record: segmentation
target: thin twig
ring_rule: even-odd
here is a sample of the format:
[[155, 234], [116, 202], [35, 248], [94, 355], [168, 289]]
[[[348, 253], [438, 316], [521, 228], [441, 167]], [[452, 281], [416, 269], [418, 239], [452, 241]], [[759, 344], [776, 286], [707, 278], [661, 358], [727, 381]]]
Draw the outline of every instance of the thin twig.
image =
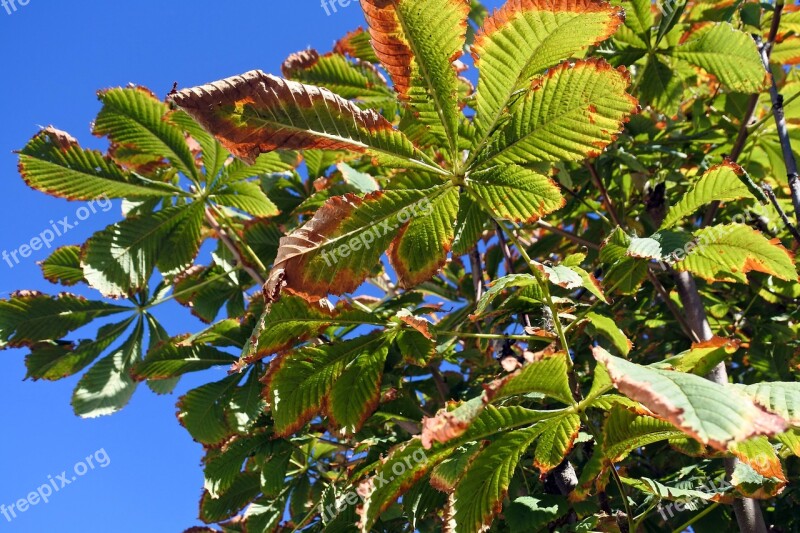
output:
[[242, 254], [225, 230], [220, 226], [210, 208], [205, 208], [205, 217], [212, 229], [216, 232], [220, 239], [233, 255], [238, 265], [246, 272], [262, 287], [266, 282], [262, 275], [250, 266], [247, 262], [243, 260]]
[[[504, 259], [504, 262], [508, 276], [509, 275], [514, 273], [513, 262], [511, 252], [502, 228], [499, 223], [495, 221], [496, 232]], [[529, 315], [524, 313], [519, 315], [519, 319], [525, 328], [529, 328], [533, 326]]]
[[594, 184], [601, 192], [604, 204], [609, 215], [617, 226], [622, 226], [621, 220], [613, 205], [613, 201], [609, 195], [608, 191], [602, 181], [593, 165], [587, 161], [585, 165], [589, 171], [592, 180]]
[[[787, 173], [788, 181], [796, 218], [800, 223], [800, 178], [798, 174], [797, 162], [793, 152], [786, 122], [782, 95], [779, 93], [775, 77], [770, 75], [771, 82], [770, 89], [770, 96], [772, 104], [772, 111], [775, 119], [777, 132], [782, 150]], [[770, 72], [769, 61], [769, 53], [772, 43], [766, 43], [761, 50], [761, 58], [766, 70]], [[780, 10], [776, 4], [776, 18], [780, 18]], [[782, 8], [783, 2], [780, 2]]]
[[790, 220], [779, 204], [772, 187], [768, 183], [763, 183], [761, 187], [764, 192], [778, 213], [785, 226], [793, 236], [800, 245], [800, 233], [795, 225]]
[[582, 246], [595, 250], [599, 250], [600, 246], [592, 242], [572, 233], [552, 225], [542, 220], [536, 222], [541, 227], [553, 233], [557, 234]]

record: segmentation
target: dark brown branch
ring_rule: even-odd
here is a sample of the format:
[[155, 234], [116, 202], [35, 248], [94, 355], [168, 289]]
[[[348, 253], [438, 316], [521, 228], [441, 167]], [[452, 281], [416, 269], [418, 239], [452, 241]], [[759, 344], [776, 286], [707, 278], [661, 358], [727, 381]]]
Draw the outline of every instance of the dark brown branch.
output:
[[603, 199], [603, 203], [609, 215], [617, 226], [622, 226], [621, 220], [613, 205], [613, 201], [609, 195], [608, 191], [602, 181], [593, 165], [587, 161], [585, 165], [589, 171], [592, 181], [601, 193]]
[[479, 301], [482, 297], [484, 292], [483, 273], [482, 264], [479, 250], [477, 247], [469, 254], [475, 295], [475, 302]]
[[763, 183], [761, 187], [773, 206], [775, 208], [788, 231], [792, 234], [798, 244], [800, 244], [800, 233], [795, 225], [790, 220], [779, 204], [772, 188], [768, 183]]

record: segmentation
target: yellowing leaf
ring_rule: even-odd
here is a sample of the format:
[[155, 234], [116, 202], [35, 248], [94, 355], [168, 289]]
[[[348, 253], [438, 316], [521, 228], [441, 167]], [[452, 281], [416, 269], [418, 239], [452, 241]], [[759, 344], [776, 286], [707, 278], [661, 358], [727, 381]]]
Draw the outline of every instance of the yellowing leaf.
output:
[[417, 168], [443, 173], [436, 165], [425, 161], [426, 157], [421, 153], [381, 115], [371, 110], [364, 110], [326, 89], [285, 80], [256, 70], [244, 74], [202, 86], [173, 93], [169, 98], [171, 102], [183, 109], [215, 136], [231, 153], [252, 164], [259, 154], [276, 150], [312, 149], [339, 150], [373, 154], [386, 164]]
[[626, 92], [630, 80], [627, 72], [615, 69], [603, 60], [592, 59], [579, 61], [573, 64], [565, 63], [551, 69], [545, 75], [534, 79], [524, 99], [512, 109], [510, 121], [494, 135], [490, 144], [476, 157], [479, 164], [547, 162], [565, 160], [580, 160], [598, 154], [615, 139], [629, 116], [637, 110], [637, 101]]
[[793, 254], [782, 245], [778, 239], [770, 240], [756, 230], [742, 224], [728, 224], [703, 228], [695, 234], [695, 242], [685, 246], [687, 257], [675, 265], [677, 270], [690, 272], [710, 281], [723, 281], [747, 283], [746, 273], [754, 271], [772, 275], [784, 280], [798, 280]]

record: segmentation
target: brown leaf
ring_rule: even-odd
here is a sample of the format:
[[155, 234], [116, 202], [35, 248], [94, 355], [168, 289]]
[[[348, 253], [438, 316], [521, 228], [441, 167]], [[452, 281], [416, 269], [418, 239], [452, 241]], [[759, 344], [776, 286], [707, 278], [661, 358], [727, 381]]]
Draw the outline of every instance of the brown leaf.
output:
[[[198, 87], [183, 90], [170, 95], [169, 101], [182, 108], [218, 139], [234, 155], [252, 164], [259, 154], [281, 149], [308, 149], [343, 150], [362, 153], [366, 151], [365, 145], [356, 137], [383, 132], [394, 132], [392, 125], [376, 111], [365, 110], [325, 89], [282, 79], [257, 70]], [[334, 125], [346, 125], [350, 129], [337, 136], [327, 134], [322, 126], [320, 116], [324, 116], [325, 123], [333, 121]], [[311, 123], [315, 118], [320, 124]]]

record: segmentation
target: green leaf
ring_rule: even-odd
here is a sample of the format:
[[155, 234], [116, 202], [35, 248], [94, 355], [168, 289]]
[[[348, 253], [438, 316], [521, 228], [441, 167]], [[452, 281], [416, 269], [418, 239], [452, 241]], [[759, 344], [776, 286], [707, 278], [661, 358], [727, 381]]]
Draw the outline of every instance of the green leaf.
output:
[[76, 246], [65, 246], [55, 250], [48, 258], [40, 263], [44, 277], [53, 283], [59, 283], [66, 286], [72, 286], [82, 282], [86, 282], [80, 263], [80, 247]]
[[132, 376], [138, 381], [171, 379], [187, 373], [200, 371], [219, 366], [231, 366], [236, 362], [236, 358], [211, 346], [200, 344], [183, 345], [180, 338], [162, 343], [148, 352], [145, 358], [132, 369]]
[[628, 355], [633, 346], [631, 342], [625, 335], [623, 331], [617, 326], [615, 321], [608, 317], [594, 312], [590, 312], [585, 315], [590, 323], [592, 329], [597, 333], [602, 335], [612, 342], [615, 348], [624, 356]]
[[690, 372], [697, 375], [705, 376], [710, 372], [720, 363], [725, 360], [738, 349], [740, 344], [737, 339], [726, 339], [715, 336], [708, 341], [693, 344], [691, 349], [666, 359], [662, 364], [667, 368], [682, 372]]
[[[526, 426], [553, 416], [551, 413], [535, 411], [515, 406], [498, 408], [488, 404], [466, 431], [458, 437], [441, 444], [434, 444], [430, 450], [423, 449], [422, 441], [417, 439], [412, 440], [394, 449], [385, 460], [378, 465], [376, 475], [364, 483], [370, 490], [364, 502], [362, 512], [361, 531], [367, 532], [382, 513], [402, 494], [409, 489], [439, 463], [452, 455], [454, 450], [467, 443], [482, 440], [509, 429]], [[394, 473], [392, 469], [400, 469], [398, 473]]]
[[255, 159], [255, 161], [250, 164], [238, 159], [233, 160], [225, 169], [224, 178], [224, 182], [228, 183], [266, 175], [289, 172], [296, 168], [301, 161], [297, 152], [289, 151], [281, 151], [260, 154]]
[[603, 430], [603, 456], [614, 464], [622, 461], [633, 451], [659, 441], [685, 437], [685, 434], [670, 423], [650, 416], [636, 413], [618, 405], [611, 408], [604, 423]]
[[477, 111], [476, 126], [483, 141], [495, 130], [512, 104], [517, 91], [528, 87], [532, 78], [562, 61], [611, 36], [624, 19], [623, 11], [607, 4], [583, 0], [575, 2], [555, 2], [551, 3], [526, 0], [518, 2], [509, 2], [487, 19], [473, 46], [473, 52], [480, 74], [476, 105]]
[[356, 432], [378, 404], [384, 359], [388, 349], [384, 338], [378, 334], [372, 334], [330, 345], [311, 346], [281, 355], [272, 362], [266, 380], [269, 400], [274, 421], [276, 434], [283, 437], [298, 430], [321, 411], [330, 417], [332, 423], [350, 432]]
[[741, 167], [733, 163], [726, 162], [707, 171], [699, 181], [674, 205], [670, 207], [662, 224], [661, 228], [669, 228], [696, 211], [701, 207], [714, 201], [724, 202], [754, 197], [753, 191], [757, 189]]
[[501, 128], [487, 147], [477, 158], [478, 164], [517, 163], [546, 162], [579, 160], [599, 154], [621, 131], [626, 120], [637, 108], [637, 101], [626, 92], [629, 82], [628, 74], [614, 69], [604, 61], [592, 59], [570, 63], [564, 63], [550, 70], [546, 75], [536, 78], [524, 98], [512, 111], [509, 123]]
[[210, 200], [220, 205], [237, 209], [253, 216], [265, 218], [277, 215], [279, 211], [275, 205], [267, 196], [261, 188], [258, 183], [240, 180], [228, 183], [220, 190], [210, 196]]
[[735, 385], [736, 389], [752, 399], [758, 405], [770, 412], [779, 415], [794, 426], [800, 425], [800, 383], [788, 382], [763, 382], [751, 385]]
[[605, 365], [617, 389], [629, 397], [640, 402], [657, 415], [663, 418], [699, 441], [721, 450], [726, 450], [730, 443], [739, 442], [758, 435], [773, 435], [785, 430], [787, 422], [780, 417], [767, 412], [758, 406], [745, 395], [732, 388], [720, 385], [695, 375], [644, 367], [612, 356], [600, 348], [594, 348], [593, 352], [596, 359]]
[[690, 38], [673, 50], [673, 56], [698, 66], [717, 77], [721, 83], [731, 90], [748, 93], [760, 92], [766, 85], [767, 76], [754, 40], [747, 33], [735, 29], [729, 22], [708, 24], [696, 31]]
[[67, 334], [84, 326], [96, 319], [130, 310], [131, 309], [99, 301], [93, 301], [64, 292], [55, 298], [35, 291], [20, 291], [12, 294], [9, 300], [0, 300], [0, 348], [29, 346], [41, 341], [62, 339]]
[[776, 239], [770, 240], [758, 231], [742, 224], [729, 224], [706, 227], [695, 233], [695, 246], [687, 245], [685, 258], [674, 265], [677, 270], [690, 272], [710, 281], [722, 281], [748, 283], [746, 274], [752, 270], [775, 276], [786, 281], [796, 281], [798, 277], [794, 263], [794, 256]]
[[260, 493], [260, 481], [258, 472], [245, 472], [238, 475], [227, 491], [217, 499], [212, 498], [208, 492], [204, 493], [200, 508], [200, 519], [206, 523], [213, 523], [222, 521], [235, 515], [242, 511], [246, 505], [254, 500]]
[[233, 432], [226, 417], [226, 410], [232, 392], [242, 377], [238, 374], [233, 374], [220, 381], [209, 383], [190, 391], [178, 401], [178, 419], [196, 441], [209, 445], [217, 445]]
[[417, 211], [408, 223], [399, 231], [397, 239], [390, 247], [388, 255], [398, 277], [398, 285], [402, 288], [411, 288], [433, 277], [445, 263], [454, 239], [454, 221], [457, 215], [459, 193], [455, 187], [445, 189], [443, 194], [438, 195], [430, 202], [424, 201], [419, 203]]
[[127, 219], [95, 234], [84, 246], [82, 261], [85, 275], [91, 286], [109, 297], [126, 296], [146, 286], [157, 265], [165, 275], [174, 275], [188, 268], [199, 251], [203, 218], [203, 205], [196, 203], [188, 206], [169, 207], [157, 212]]
[[671, 116], [675, 115], [683, 101], [683, 97], [687, 82], [687, 75], [695, 74], [689, 65], [681, 65], [679, 61], [658, 55], [653, 55], [648, 58], [641, 76], [638, 95], [642, 104], [646, 105]]
[[144, 328], [141, 318], [137, 323], [131, 336], [116, 350], [97, 363], [82, 377], [73, 394], [72, 404], [75, 414], [84, 418], [93, 418], [112, 414], [117, 412], [127, 405], [137, 388], [137, 383], [129, 376], [129, 371], [134, 364], [141, 356]]
[[[199, 174], [195, 159], [182, 131], [168, 120], [169, 107], [148, 90], [140, 86], [130, 88], [116, 88], [98, 92], [98, 96], [103, 106], [94, 123], [93, 134], [100, 136], [108, 136], [112, 143], [112, 153], [124, 151], [126, 158], [133, 158], [142, 166], [156, 162], [161, 162], [165, 157], [185, 175], [197, 178]], [[128, 163], [123, 159], [122, 163]]]
[[573, 396], [570, 388], [568, 375], [567, 354], [559, 353], [541, 360], [528, 364], [518, 372], [502, 379], [491, 395], [492, 399], [499, 399], [511, 396], [533, 393], [540, 393], [555, 399], [570, 406], [574, 403]]
[[503, 165], [471, 173], [466, 182], [469, 191], [483, 200], [483, 204], [488, 206], [495, 218], [520, 222], [531, 223], [564, 206], [565, 201], [557, 184], [548, 177], [523, 167], [515, 165]]
[[100, 198], [135, 198], [162, 197], [174, 195], [176, 190], [154, 182], [145, 182], [120, 168], [110, 159], [95, 151], [82, 149], [74, 138], [65, 132], [51, 128], [42, 129], [19, 153], [19, 171], [22, 177], [30, 187], [52, 195], [73, 200], [91, 201]]
[[571, 450], [578, 435], [581, 424], [580, 414], [575, 413], [564, 413], [540, 423], [541, 435], [537, 441], [534, 456], [534, 465], [541, 471], [541, 475], [545, 475], [562, 463]]
[[654, 24], [654, 17], [651, 8], [651, 2], [648, 0], [618, 0], [611, 3], [620, 6], [625, 9], [625, 19], [624, 24], [638, 36], [645, 47], [649, 47], [651, 40], [651, 31]]
[[529, 274], [510, 274], [494, 281], [489, 288], [484, 294], [476, 306], [475, 315], [477, 316], [483, 314], [491, 303], [502, 293], [508, 289], [514, 287], [520, 288], [531, 287], [535, 287], [539, 285], [538, 280], [533, 276]]
[[628, 255], [628, 250], [633, 240], [621, 228], [617, 227], [602, 244], [600, 255], [601, 261], [609, 266], [604, 275], [603, 284], [608, 292], [613, 288], [623, 294], [631, 294], [637, 291], [647, 276], [648, 262], [634, 259]]
[[332, 325], [357, 325], [371, 323], [378, 323], [375, 318], [366, 313], [354, 311], [343, 304], [334, 309], [328, 300], [322, 300], [317, 303], [309, 303], [301, 298], [285, 294], [267, 310], [264, 316], [264, 326], [258, 337], [257, 345], [254, 350], [246, 347], [248, 354], [242, 362], [247, 364], [289, 349], [319, 334]]
[[525, 533], [545, 530], [549, 524], [566, 515], [569, 510], [568, 503], [564, 497], [549, 495], [537, 495], [536, 497], [530, 496], [519, 497], [512, 501], [510, 506], [504, 507], [504, 515], [512, 533]]
[[242, 470], [243, 463], [252, 456], [265, 447], [265, 438], [263, 434], [255, 434], [257, 435], [239, 437], [235, 438], [219, 450], [210, 450], [204, 461], [205, 489], [209, 494], [211, 498], [217, 499], [231, 487]]
[[395, 88], [402, 99], [409, 99], [413, 108], [418, 110], [420, 119], [426, 124], [443, 126], [451, 154], [455, 157], [458, 147], [458, 126], [461, 115], [457, 100], [459, 81], [453, 62], [460, 57], [465, 43], [469, 6], [466, 2], [458, 0], [400, 0], [392, 3], [379, 0], [363, 0], [362, 7], [369, 27], [375, 53], [391, 77]]
[[204, 86], [173, 93], [169, 98], [171, 102], [183, 109], [214, 135], [234, 155], [248, 162], [254, 162], [259, 154], [280, 149], [288, 150], [311, 149], [340, 150], [371, 154], [387, 165], [416, 168], [443, 174], [443, 171], [418, 150], [384, 118], [374, 111], [365, 110], [325, 89], [284, 80], [256, 70]]
[[515, 469], [525, 451], [542, 432], [542, 428], [535, 426], [527, 429], [508, 432], [495, 440], [473, 460], [471, 466], [459, 483], [454, 494], [454, 516], [456, 533], [464, 533], [478, 531], [491, 524], [492, 519], [502, 508], [502, 504]]
[[282, 66], [283, 75], [289, 79], [306, 84], [324, 87], [335, 93], [343, 98], [367, 103], [374, 108], [380, 108], [381, 104], [395, 100], [395, 95], [382, 79], [378, 71], [371, 65], [367, 63], [355, 63], [348, 61], [344, 55], [337, 52], [321, 55], [315, 49], [308, 49], [289, 56]]
[[473, 250], [477, 244], [484, 230], [485, 225], [489, 219], [489, 215], [483, 211], [479, 203], [472, 199], [468, 193], [461, 193], [459, 196], [459, 203], [454, 232], [454, 239], [452, 252], [454, 256], [461, 256], [466, 254]]
[[363, 198], [352, 195], [331, 198], [303, 227], [281, 239], [281, 246], [268, 283], [269, 287], [277, 289], [281, 284], [292, 293], [318, 300], [330, 294], [343, 294], [357, 288], [369, 274], [390, 242], [406, 231], [410, 221], [431, 211], [440, 196], [448, 194], [454, 187], [449, 183], [427, 190], [389, 190], [372, 193]]
[[108, 324], [99, 328], [95, 340], [84, 340], [77, 344], [69, 343], [44, 343], [33, 345], [30, 354], [26, 357], [27, 377], [35, 380], [42, 379], [55, 381], [75, 374], [85, 368], [101, 355], [110, 345], [126, 331], [136, 317], [131, 317], [121, 322]]

